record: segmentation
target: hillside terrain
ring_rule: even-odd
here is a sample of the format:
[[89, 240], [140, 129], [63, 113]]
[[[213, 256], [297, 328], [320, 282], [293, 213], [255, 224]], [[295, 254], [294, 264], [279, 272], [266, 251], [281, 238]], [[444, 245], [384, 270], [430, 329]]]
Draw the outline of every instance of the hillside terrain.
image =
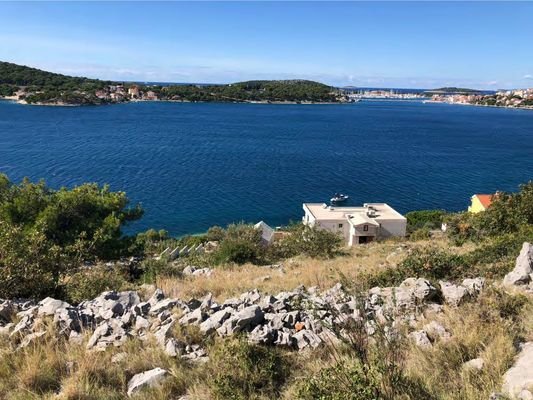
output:
[[272, 80], [252, 81], [223, 85], [148, 85], [129, 82], [115, 82], [77, 77], [72, 77], [0, 61], [0, 96], [13, 97], [23, 103], [49, 105], [95, 105], [124, 102], [134, 100], [143, 100], [147, 101], [162, 100], [193, 102], [295, 102], [336, 102], [342, 100], [342, 96], [332, 87], [316, 82], [304, 80]]
[[[407, 214], [409, 238], [378, 242], [347, 249], [335, 234], [298, 224], [286, 227], [282, 236], [269, 247], [263, 246], [259, 230], [242, 224], [211, 228], [205, 235], [176, 239], [152, 230], [132, 236], [122, 234], [121, 227], [143, 216], [141, 207], [129, 204], [126, 195], [92, 183], [71, 189], [52, 190], [44, 182], [15, 184], [0, 175], [0, 282], [0, 362], [0, 397], [7, 399], [329, 399], [333, 400], [398, 399], [510, 399], [531, 396], [533, 376], [522, 372], [530, 370], [533, 348], [533, 182], [521, 186], [518, 193], [501, 193], [488, 210], [479, 214], [415, 211]], [[186, 247], [204, 250], [172, 257], [166, 248]], [[445, 235], [434, 232], [444, 220], [449, 225]]]

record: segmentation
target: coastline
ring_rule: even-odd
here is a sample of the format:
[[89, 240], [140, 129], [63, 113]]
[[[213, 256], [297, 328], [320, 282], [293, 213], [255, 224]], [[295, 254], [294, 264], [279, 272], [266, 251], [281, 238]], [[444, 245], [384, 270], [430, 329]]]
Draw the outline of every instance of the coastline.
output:
[[505, 106], [491, 105], [483, 104], [461, 103], [455, 103], [443, 101], [427, 100], [423, 102], [424, 104], [428, 103], [433, 104], [441, 104], [463, 106], [488, 107], [487, 108], [509, 109], [518, 110], [533, 110], [533, 106], [525, 106], [521, 107], [511, 106]]

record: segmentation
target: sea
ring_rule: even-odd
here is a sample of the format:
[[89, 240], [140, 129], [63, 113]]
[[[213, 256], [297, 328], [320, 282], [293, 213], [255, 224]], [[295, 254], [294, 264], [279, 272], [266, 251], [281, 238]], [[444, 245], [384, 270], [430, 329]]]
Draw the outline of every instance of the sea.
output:
[[425, 209], [466, 210], [472, 194], [519, 190], [518, 185], [533, 179], [533, 111], [392, 100], [367, 100], [355, 104], [315, 105], [143, 102], [87, 107], [57, 107], [27, 106], [0, 100], [0, 171], [17, 183], [26, 176], [33, 180], [44, 179], [52, 188], [71, 187], [87, 182], [109, 184], [112, 190], [125, 191], [133, 204], [140, 203], [146, 211], [144, 217], [127, 228], [130, 233], [149, 229], [164, 229], [174, 236], [204, 232], [211, 226], [243, 221], [253, 223], [263, 220], [274, 227], [302, 219], [304, 202], [327, 202], [336, 191], [348, 194], [352, 205], [384, 201], [401, 212]]

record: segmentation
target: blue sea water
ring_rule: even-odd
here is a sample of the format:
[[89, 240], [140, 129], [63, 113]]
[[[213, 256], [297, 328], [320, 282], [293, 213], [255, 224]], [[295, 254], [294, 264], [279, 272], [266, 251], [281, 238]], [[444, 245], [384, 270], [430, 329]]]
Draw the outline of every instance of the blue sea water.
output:
[[337, 191], [349, 194], [353, 203], [386, 202], [402, 212], [419, 209], [440, 208], [450, 210], [466, 209], [472, 193], [490, 193], [498, 190], [515, 191], [520, 183], [533, 179], [533, 111], [433, 104], [410, 101], [369, 101], [348, 105], [190, 104], [155, 102], [96, 107], [35, 107], [0, 101], [0, 170], [16, 182], [27, 176], [33, 179], [44, 178], [52, 187], [69, 186], [89, 182], [109, 183], [112, 189], [126, 191], [133, 202], [141, 202], [146, 211], [144, 218], [132, 226], [132, 230], [165, 229], [175, 235], [200, 232], [215, 224], [224, 225], [234, 221], [256, 222], [262, 219], [274, 226], [301, 219], [303, 202], [325, 202]]

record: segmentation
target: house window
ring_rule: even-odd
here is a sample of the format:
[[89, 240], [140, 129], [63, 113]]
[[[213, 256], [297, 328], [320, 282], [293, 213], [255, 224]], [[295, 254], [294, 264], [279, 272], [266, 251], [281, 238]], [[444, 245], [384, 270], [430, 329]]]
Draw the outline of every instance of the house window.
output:
[[368, 225], [364, 225], [363, 229], [364, 231], [368, 231]]
[[338, 228], [343, 228], [343, 224], [341, 223], [339, 223], [338, 226]]

